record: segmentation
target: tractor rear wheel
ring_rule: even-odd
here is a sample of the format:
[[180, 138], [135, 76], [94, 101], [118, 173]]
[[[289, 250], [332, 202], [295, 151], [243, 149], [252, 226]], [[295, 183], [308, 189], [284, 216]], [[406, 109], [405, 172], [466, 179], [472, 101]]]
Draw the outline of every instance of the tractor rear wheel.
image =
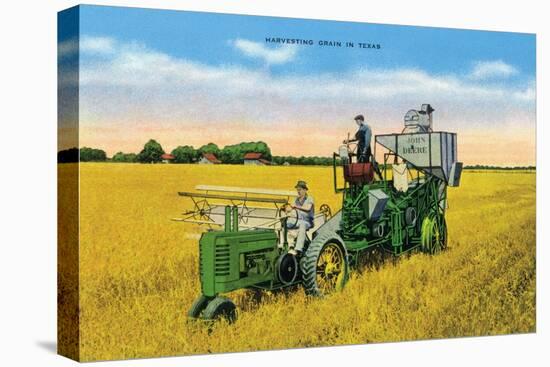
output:
[[348, 263], [347, 252], [340, 237], [334, 233], [328, 232], [319, 235], [311, 242], [301, 260], [303, 284], [306, 294], [314, 296], [321, 297], [343, 288], [348, 279], [349, 265]]
[[431, 254], [436, 254], [446, 249], [447, 243], [447, 228], [445, 219], [443, 215], [434, 215], [432, 214], [423, 219], [421, 230], [421, 247], [423, 252]]
[[218, 296], [211, 300], [206, 307], [203, 313], [202, 318], [206, 320], [218, 320], [222, 318], [226, 320], [230, 323], [233, 323], [237, 318], [236, 307], [234, 303], [229, 299], [225, 297]]

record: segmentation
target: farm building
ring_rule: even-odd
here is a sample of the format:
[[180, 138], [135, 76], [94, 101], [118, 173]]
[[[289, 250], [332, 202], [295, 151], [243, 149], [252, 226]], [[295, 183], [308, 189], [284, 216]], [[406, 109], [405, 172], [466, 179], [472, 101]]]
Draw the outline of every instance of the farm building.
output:
[[217, 158], [213, 153], [205, 153], [202, 158], [197, 162], [200, 164], [220, 164], [223, 163], [219, 160]]
[[162, 154], [161, 157], [163, 163], [172, 163], [175, 158], [175, 156], [174, 155], [165, 153], [166, 154]]
[[244, 164], [247, 165], [271, 165], [271, 162], [262, 158], [262, 153], [250, 152], [251, 153], [246, 153], [244, 156]]

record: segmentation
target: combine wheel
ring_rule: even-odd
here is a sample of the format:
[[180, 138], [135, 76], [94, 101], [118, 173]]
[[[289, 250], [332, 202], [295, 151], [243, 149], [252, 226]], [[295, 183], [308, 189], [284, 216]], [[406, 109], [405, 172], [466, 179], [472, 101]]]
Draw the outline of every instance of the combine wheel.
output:
[[447, 243], [447, 230], [445, 218], [441, 215], [434, 215], [432, 214], [423, 219], [421, 231], [421, 247], [423, 252], [431, 254], [436, 254], [446, 249]]
[[302, 257], [301, 262], [303, 280], [303, 284], [306, 294], [319, 297], [329, 294], [336, 290], [341, 290], [344, 286], [348, 278], [349, 266], [347, 256], [347, 252], [340, 237], [334, 233], [328, 232], [319, 235], [313, 240]]
[[203, 313], [202, 318], [206, 320], [217, 320], [222, 318], [226, 320], [230, 323], [233, 323], [237, 318], [236, 307], [234, 303], [229, 299], [225, 297], [217, 296], [209, 302], [205, 309]]

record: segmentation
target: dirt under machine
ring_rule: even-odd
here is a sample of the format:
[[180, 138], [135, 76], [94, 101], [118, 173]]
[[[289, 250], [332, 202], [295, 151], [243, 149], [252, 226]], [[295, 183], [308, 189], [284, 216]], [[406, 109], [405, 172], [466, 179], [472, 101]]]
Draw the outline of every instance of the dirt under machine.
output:
[[[435, 254], [446, 248], [447, 232], [445, 213], [447, 206], [447, 186], [459, 186], [462, 165], [457, 159], [457, 133], [433, 131], [432, 107], [426, 103], [420, 110], [409, 110], [404, 119], [405, 126], [402, 133], [375, 135], [374, 155], [366, 162], [358, 162], [355, 145], [348, 143], [341, 146], [333, 155], [334, 190], [342, 195], [342, 207], [333, 216], [328, 205], [321, 205], [316, 212], [313, 227], [308, 231], [303, 253], [297, 257], [288, 253], [292, 223], [298, 220], [297, 212], [285, 210], [285, 205], [294, 200], [296, 193], [292, 191], [199, 185], [196, 192], [179, 192], [180, 196], [189, 197], [195, 205], [175, 220], [200, 224], [208, 227], [199, 240], [199, 262], [201, 293], [188, 312], [189, 317], [209, 320], [223, 317], [231, 321], [236, 319], [236, 306], [225, 294], [243, 288], [271, 291], [301, 284], [308, 295], [322, 296], [343, 288], [348, 278], [349, 271], [359, 264], [360, 254], [376, 249], [398, 256], [414, 250]], [[382, 157], [384, 162], [377, 162], [375, 157]]]

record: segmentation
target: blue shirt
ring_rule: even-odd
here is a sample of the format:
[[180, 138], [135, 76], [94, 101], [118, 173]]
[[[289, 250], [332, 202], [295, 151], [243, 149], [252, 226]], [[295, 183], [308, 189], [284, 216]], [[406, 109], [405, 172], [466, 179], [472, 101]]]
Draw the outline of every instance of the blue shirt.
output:
[[312, 197], [308, 195], [306, 195], [303, 200], [304, 201], [300, 201], [300, 199], [298, 196], [295, 200], [295, 206], [300, 207], [301, 207], [307, 204], [311, 204], [311, 208], [309, 211], [297, 210], [298, 215], [298, 219], [304, 220], [308, 222], [313, 226], [314, 216], [314, 201]]
[[357, 138], [359, 141], [359, 145], [364, 149], [370, 147], [370, 141], [372, 133], [370, 129], [370, 125], [364, 124], [359, 127], [359, 131], [357, 133]]

